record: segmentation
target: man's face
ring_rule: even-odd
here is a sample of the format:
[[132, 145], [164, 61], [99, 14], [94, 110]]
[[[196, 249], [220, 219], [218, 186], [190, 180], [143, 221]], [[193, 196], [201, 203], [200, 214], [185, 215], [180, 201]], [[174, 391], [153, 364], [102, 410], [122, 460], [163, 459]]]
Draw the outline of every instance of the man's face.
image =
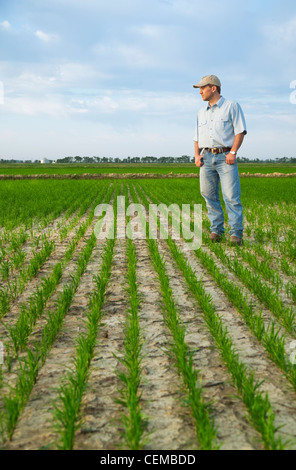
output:
[[216, 89], [216, 87], [209, 85], [204, 86], [200, 87], [200, 94], [202, 97], [203, 101], [208, 101], [214, 96]]

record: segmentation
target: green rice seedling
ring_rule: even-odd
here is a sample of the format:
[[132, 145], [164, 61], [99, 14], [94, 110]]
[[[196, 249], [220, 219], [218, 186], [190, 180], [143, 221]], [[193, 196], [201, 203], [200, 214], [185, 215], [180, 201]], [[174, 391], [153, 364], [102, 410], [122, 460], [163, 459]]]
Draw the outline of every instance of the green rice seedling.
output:
[[2, 280], [5, 281], [9, 278], [11, 265], [9, 261], [7, 260], [3, 260], [0, 267], [0, 272]]
[[41, 239], [41, 235], [34, 237], [34, 238], [32, 242], [32, 246], [36, 249], [38, 249], [40, 245]]
[[[13, 435], [14, 430], [21, 410], [21, 403], [18, 395], [10, 393], [10, 396], [4, 396], [3, 400], [5, 412], [2, 416], [3, 429], [2, 432], [5, 437], [5, 433], [10, 441]], [[6, 439], [3, 437], [3, 441]]]
[[54, 406], [54, 410], [55, 426], [62, 439], [58, 448], [65, 450], [72, 450], [74, 445], [75, 437], [75, 433], [79, 428], [81, 424], [81, 419], [80, 410], [82, 397], [85, 389], [89, 372], [89, 367], [93, 352], [96, 339], [92, 338], [92, 342], [87, 338], [80, 336], [77, 342], [76, 356], [74, 360], [74, 374], [69, 373], [66, 384], [62, 385], [59, 394], [58, 399], [60, 406]]
[[23, 250], [19, 249], [14, 253], [14, 254], [12, 258], [12, 263], [14, 267], [14, 268], [18, 268], [24, 262], [26, 258], [26, 254]]
[[34, 254], [33, 258], [31, 259], [30, 264], [27, 270], [27, 274], [29, 279], [32, 279], [38, 272], [40, 268], [53, 251], [55, 247], [55, 245], [54, 241], [49, 242], [46, 240], [40, 252]]
[[280, 265], [281, 269], [286, 275], [291, 276], [295, 276], [296, 272], [295, 268], [293, 268], [289, 262], [285, 259], [281, 259], [280, 261]]
[[117, 375], [122, 383], [122, 387], [119, 391], [121, 398], [115, 401], [121, 405], [128, 411], [122, 414], [122, 422], [124, 426], [124, 430], [123, 437], [128, 449], [133, 450], [140, 450], [146, 441], [143, 440], [146, 427], [146, 423], [141, 408], [141, 393], [139, 392], [141, 381], [142, 368], [141, 364], [142, 360], [142, 344], [143, 340], [140, 332], [139, 317], [138, 311], [140, 303], [136, 279], [136, 253], [131, 239], [128, 239], [127, 246], [128, 269], [127, 274], [127, 278], [128, 286], [127, 291], [129, 295], [130, 307], [127, 313], [125, 325], [124, 355], [120, 358], [115, 356], [124, 367], [124, 371], [116, 371]]
[[26, 242], [28, 238], [28, 234], [22, 229], [17, 233], [13, 233], [12, 237], [11, 238], [9, 249], [10, 252], [15, 252], [19, 250], [22, 245]]
[[9, 441], [11, 439], [19, 416], [29, 397], [32, 387], [36, 380], [38, 368], [39, 356], [39, 351], [33, 351], [27, 350], [27, 357], [20, 361], [20, 371], [17, 383], [15, 387], [8, 396], [4, 396], [5, 415], [6, 431]]
[[14, 346], [14, 351], [17, 356], [19, 349], [23, 349], [26, 345], [27, 341], [32, 329], [32, 321], [29, 314], [29, 309], [24, 305], [21, 310], [20, 315], [15, 325], [8, 327], [8, 330]]
[[6, 314], [9, 310], [10, 306], [10, 296], [8, 291], [0, 288], [0, 316], [2, 316]]
[[296, 283], [290, 282], [286, 285], [286, 291], [288, 295], [292, 297], [293, 301], [296, 302]]
[[3, 366], [4, 365], [0, 364], [0, 390], [2, 389], [3, 383]]
[[2, 248], [1, 246], [0, 251], [0, 263], [3, 263], [1, 262], [5, 259], [6, 253], [6, 252], [3, 246]]
[[75, 388], [73, 388], [69, 385], [65, 385], [61, 387], [59, 395], [59, 400], [61, 403], [61, 408], [57, 407], [54, 408], [55, 418], [58, 424], [56, 426], [57, 430], [62, 437], [62, 441], [58, 448], [64, 450], [71, 450], [73, 449], [75, 433], [79, 428], [80, 422], [78, 415], [80, 404], [74, 392]]
[[10, 345], [7, 341], [5, 344], [5, 362], [7, 369], [8, 372], [10, 373], [12, 369], [13, 358], [11, 354], [10, 347]]

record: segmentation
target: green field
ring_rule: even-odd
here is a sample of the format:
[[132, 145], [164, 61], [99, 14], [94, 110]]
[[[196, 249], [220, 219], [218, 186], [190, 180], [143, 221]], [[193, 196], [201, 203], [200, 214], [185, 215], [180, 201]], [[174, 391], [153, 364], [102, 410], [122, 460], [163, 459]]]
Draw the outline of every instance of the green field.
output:
[[[225, 236], [221, 243], [211, 243], [209, 222], [197, 179], [53, 180], [1, 181], [0, 209], [0, 350], [0, 436], [2, 449], [13, 450], [62, 449], [71, 450], [151, 449], [155, 450], [234, 449], [265, 450], [296, 449], [296, 281], [296, 178], [242, 178], [241, 184], [244, 213], [244, 245], [233, 248], [229, 242], [227, 218], [225, 213]], [[202, 204], [202, 243], [198, 249], [188, 249], [187, 236], [176, 237], [174, 220], [183, 204]], [[169, 234], [163, 238], [165, 223], [151, 208], [151, 204], [171, 206], [168, 219]], [[118, 216], [117, 196], [125, 196], [126, 208], [123, 230]], [[153, 219], [159, 225], [156, 239], [148, 236]], [[113, 210], [116, 236], [107, 237]], [[101, 204], [106, 204], [101, 215], [94, 211]], [[139, 237], [140, 227], [144, 230], [144, 237]]]
[[[71, 174], [94, 173], [102, 174], [103, 173], [157, 173], [161, 174], [176, 173], [198, 173], [199, 169], [192, 163], [176, 164], [115, 164], [111, 163], [109, 164], [29, 164], [4, 164], [0, 166], [0, 174], [10, 175], [21, 174], [25, 175], [38, 174]], [[271, 173], [275, 172], [286, 173], [296, 173], [296, 164], [266, 164], [262, 163], [254, 164], [242, 164], [238, 164], [240, 174], [246, 172], [255, 173]]]

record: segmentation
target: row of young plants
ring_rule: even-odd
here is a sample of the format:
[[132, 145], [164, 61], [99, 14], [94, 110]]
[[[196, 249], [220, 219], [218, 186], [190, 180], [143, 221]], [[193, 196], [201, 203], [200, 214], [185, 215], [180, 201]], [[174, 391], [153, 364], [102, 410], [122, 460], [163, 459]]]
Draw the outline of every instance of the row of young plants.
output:
[[[237, 389], [250, 414], [250, 418], [255, 428], [261, 433], [263, 442], [266, 449], [282, 449], [285, 445], [282, 441], [281, 437], [277, 435], [277, 429], [275, 425], [275, 414], [273, 411], [267, 395], [264, 395], [260, 390], [261, 382], [255, 379], [255, 374], [239, 359], [239, 355], [235, 349], [230, 336], [219, 315], [215, 312], [215, 308], [205, 291], [201, 280], [197, 280], [196, 276], [190, 265], [171, 237], [169, 237], [168, 242], [172, 255], [183, 274], [191, 291], [199, 303], [203, 310], [205, 319], [210, 331], [214, 338], [219, 349], [220, 353], [226, 364], [233, 382]], [[146, 198], [145, 194], [141, 192], [141, 197], [146, 208], [149, 202]], [[140, 184], [136, 182], [137, 190], [141, 191]], [[154, 198], [153, 202], [157, 202], [153, 191]], [[170, 201], [164, 196], [168, 204]], [[197, 250], [198, 253], [203, 250]]]
[[[137, 261], [136, 250], [132, 240], [131, 226], [129, 225], [130, 219], [127, 215], [126, 220], [128, 224], [128, 236], [126, 244], [127, 271], [126, 278], [129, 303], [129, 308], [126, 313], [126, 317], [124, 327], [124, 343], [123, 354], [121, 357], [115, 356], [123, 368], [116, 371], [117, 376], [121, 382], [122, 385], [119, 391], [121, 397], [116, 400], [122, 407], [123, 438], [126, 448], [132, 450], [141, 450], [147, 441], [146, 431], [147, 427], [147, 418], [143, 413], [141, 400], [142, 396], [140, 390], [142, 383], [142, 349], [144, 340], [140, 326], [140, 317], [139, 310], [141, 303], [140, 296], [138, 290], [136, 267]], [[124, 183], [123, 193], [127, 200], [129, 197], [126, 183]]]
[[[69, 283], [64, 286], [62, 291], [58, 298], [55, 310], [48, 313], [45, 326], [43, 329], [40, 340], [34, 341], [30, 348], [23, 346], [24, 351], [22, 355], [16, 357], [18, 364], [17, 380], [14, 386], [10, 391], [8, 395], [4, 394], [3, 399], [4, 407], [1, 418], [2, 428], [2, 433], [4, 437], [10, 439], [12, 435], [19, 416], [29, 398], [30, 392], [36, 380], [39, 368], [43, 365], [54, 341], [63, 324], [63, 320], [69, 308], [76, 291], [79, 285], [81, 277], [84, 272], [96, 242], [94, 233], [89, 239], [83, 251], [76, 262], [76, 270]], [[46, 290], [51, 294], [56, 286], [56, 282], [61, 278], [61, 264], [60, 262], [55, 265], [52, 276], [51, 281], [47, 283]], [[35, 297], [35, 304], [31, 303], [31, 314], [37, 311], [40, 316], [40, 309], [37, 300], [40, 300], [40, 296]], [[7, 361], [8, 371], [11, 364], [11, 359], [8, 350]], [[18, 330], [22, 334], [21, 325]], [[66, 255], [63, 262], [67, 263]], [[25, 345], [28, 338], [26, 334]], [[73, 253], [73, 247], [69, 248]], [[44, 307], [42, 303], [41, 307], [42, 311]], [[85, 234], [86, 226], [84, 232], [79, 235]], [[78, 237], [75, 243], [78, 244]]]

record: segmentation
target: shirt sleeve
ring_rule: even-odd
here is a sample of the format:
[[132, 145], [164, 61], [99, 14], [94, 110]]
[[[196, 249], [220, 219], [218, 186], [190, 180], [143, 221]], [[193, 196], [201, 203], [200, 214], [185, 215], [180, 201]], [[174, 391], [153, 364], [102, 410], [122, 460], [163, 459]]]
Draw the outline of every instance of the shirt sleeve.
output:
[[245, 119], [243, 112], [239, 104], [238, 103], [234, 103], [231, 110], [232, 116], [232, 121], [235, 135], [245, 132], [247, 135], [247, 131]]

